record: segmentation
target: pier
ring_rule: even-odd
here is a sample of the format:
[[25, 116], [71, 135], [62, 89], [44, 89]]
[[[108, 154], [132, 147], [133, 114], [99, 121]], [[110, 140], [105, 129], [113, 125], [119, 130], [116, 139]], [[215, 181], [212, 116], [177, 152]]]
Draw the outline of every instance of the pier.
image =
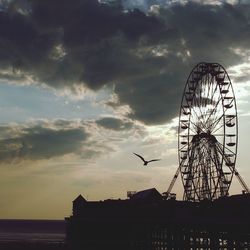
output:
[[185, 249], [250, 249], [250, 217], [249, 213], [250, 203], [250, 194], [234, 195], [229, 197], [225, 197], [212, 201], [205, 200], [201, 202], [178, 201], [174, 199], [165, 200], [157, 190], [153, 188], [136, 193], [130, 199], [120, 200], [87, 201], [80, 195], [73, 203], [73, 215], [66, 219], [67, 225], [66, 229], [67, 235], [66, 241], [69, 248], [75, 250], [83, 249], [90, 250], [99, 249], [150, 250]]

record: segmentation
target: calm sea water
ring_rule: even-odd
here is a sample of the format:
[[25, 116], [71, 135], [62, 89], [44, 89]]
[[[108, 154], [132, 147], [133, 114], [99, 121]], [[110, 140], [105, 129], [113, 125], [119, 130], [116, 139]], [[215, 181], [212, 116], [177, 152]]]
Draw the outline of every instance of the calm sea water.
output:
[[41, 243], [63, 243], [65, 239], [65, 222], [56, 220], [0, 220], [0, 243], [14, 242]]

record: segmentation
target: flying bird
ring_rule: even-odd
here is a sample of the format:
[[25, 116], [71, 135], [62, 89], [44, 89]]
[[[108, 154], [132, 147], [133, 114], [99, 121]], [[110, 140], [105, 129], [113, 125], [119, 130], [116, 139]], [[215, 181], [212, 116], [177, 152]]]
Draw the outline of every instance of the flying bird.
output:
[[137, 156], [143, 161], [145, 166], [149, 163], [154, 161], [158, 161], [161, 159], [153, 159], [148, 161], [144, 159], [141, 155], [134, 153], [133, 154]]

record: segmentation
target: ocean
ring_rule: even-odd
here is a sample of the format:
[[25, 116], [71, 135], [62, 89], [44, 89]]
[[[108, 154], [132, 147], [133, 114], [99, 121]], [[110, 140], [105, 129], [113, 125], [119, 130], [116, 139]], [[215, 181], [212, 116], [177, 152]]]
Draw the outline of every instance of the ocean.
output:
[[49, 249], [53, 250], [66, 249], [65, 244], [65, 221], [61, 220], [0, 220], [0, 249], [3, 250], [40, 250], [45, 250]]

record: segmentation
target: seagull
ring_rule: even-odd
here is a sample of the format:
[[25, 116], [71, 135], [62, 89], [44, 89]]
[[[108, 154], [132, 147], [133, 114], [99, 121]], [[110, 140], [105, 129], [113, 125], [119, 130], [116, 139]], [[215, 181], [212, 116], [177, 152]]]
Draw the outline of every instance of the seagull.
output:
[[141, 156], [139, 154], [133, 153], [133, 154], [137, 156], [143, 161], [145, 166], [150, 162], [157, 161], [161, 160], [159, 159], [153, 159], [148, 161], [146, 160]]

